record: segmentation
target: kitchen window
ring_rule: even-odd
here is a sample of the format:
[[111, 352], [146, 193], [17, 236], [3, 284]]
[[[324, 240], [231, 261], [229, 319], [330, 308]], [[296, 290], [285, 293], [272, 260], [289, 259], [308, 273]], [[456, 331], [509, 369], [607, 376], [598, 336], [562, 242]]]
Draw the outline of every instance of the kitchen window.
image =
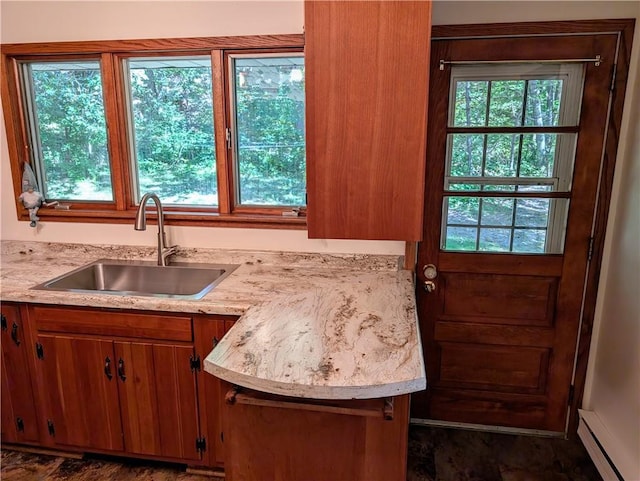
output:
[[[146, 40], [2, 45], [2, 56], [4, 113], [12, 119], [7, 128], [14, 187], [19, 196], [24, 163], [29, 163], [35, 172], [39, 188], [48, 201], [59, 201], [58, 209], [40, 209], [41, 220], [130, 223], [143, 193], [156, 192], [164, 204], [168, 224], [305, 228], [306, 186], [304, 122], [305, 111], [303, 39], [301, 35], [266, 36]], [[19, 219], [27, 219], [27, 211], [17, 204]]]

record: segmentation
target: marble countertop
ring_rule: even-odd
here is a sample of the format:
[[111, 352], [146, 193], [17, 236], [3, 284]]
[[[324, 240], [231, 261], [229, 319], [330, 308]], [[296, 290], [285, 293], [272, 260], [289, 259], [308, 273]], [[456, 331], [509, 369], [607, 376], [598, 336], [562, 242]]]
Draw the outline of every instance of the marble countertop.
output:
[[383, 397], [418, 391], [427, 386], [419, 336], [411, 272], [398, 270], [397, 256], [315, 254], [280, 252], [256, 252], [210, 249], [180, 249], [175, 261], [238, 264], [238, 268], [201, 300], [77, 293], [35, 290], [30, 287], [102, 258], [155, 260], [155, 248], [1, 241], [0, 298], [4, 301], [242, 316], [204, 361], [205, 370], [232, 383], [270, 393], [321, 399], [346, 399]]

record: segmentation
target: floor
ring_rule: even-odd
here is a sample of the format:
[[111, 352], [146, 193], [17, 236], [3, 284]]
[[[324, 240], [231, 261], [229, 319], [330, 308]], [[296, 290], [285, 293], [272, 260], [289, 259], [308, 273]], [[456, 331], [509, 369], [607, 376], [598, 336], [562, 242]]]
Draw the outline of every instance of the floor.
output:
[[[418, 426], [412, 426], [410, 431], [407, 481], [602, 481], [581, 443], [577, 441], [489, 433]], [[0, 480], [5, 481], [162, 481], [212, 481], [221, 479], [184, 473], [184, 467], [127, 461], [116, 462], [103, 459], [90, 459], [78, 460], [3, 450], [0, 459], [1, 465]]]

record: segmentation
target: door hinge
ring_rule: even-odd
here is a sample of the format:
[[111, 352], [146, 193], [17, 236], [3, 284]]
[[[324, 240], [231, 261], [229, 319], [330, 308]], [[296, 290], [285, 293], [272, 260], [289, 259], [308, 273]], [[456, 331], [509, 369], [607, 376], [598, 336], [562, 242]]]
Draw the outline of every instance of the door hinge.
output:
[[225, 135], [227, 147], [228, 151], [229, 150], [232, 148], [231, 143], [231, 132], [230, 128], [227, 127], [225, 130]]
[[574, 385], [570, 385], [569, 389], [568, 404], [569, 405], [571, 405], [573, 402], [575, 394], [575, 387]]
[[206, 439], [203, 435], [203, 437], [196, 438], [196, 450], [201, 453], [205, 451], [206, 451]]
[[588, 252], [588, 261], [591, 261], [593, 256], [594, 250], [594, 244], [595, 240], [594, 237], [590, 237], [589, 239]]
[[53, 421], [49, 419], [48, 421], [47, 419], [47, 424], [49, 435], [55, 437], [55, 429]]
[[21, 417], [17, 417], [16, 420], [16, 427], [17, 431], [24, 432], [24, 422], [22, 418]]
[[42, 344], [38, 343], [37, 342], [35, 346], [36, 350], [36, 354], [39, 360], [40, 359], [44, 359], [44, 355], [43, 348]]
[[200, 371], [201, 369], [201, 363], [199, 354], [194, 356], [190, 356], [190, 367], [192, 371]]

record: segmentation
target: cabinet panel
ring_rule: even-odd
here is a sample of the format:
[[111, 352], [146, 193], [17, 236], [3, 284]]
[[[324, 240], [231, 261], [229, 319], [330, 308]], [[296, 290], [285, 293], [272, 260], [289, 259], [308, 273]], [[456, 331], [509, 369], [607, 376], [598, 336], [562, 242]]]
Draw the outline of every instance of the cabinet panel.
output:
[[45, 402], [43, 422], [48, 423], [51, 443], [107, 450], [122, 450], [123, 446], [113, 348], [111, 341], [40, 334], [38, 338], [42, 354], [36, 365], [40, 373], [42, 398]]
[[406, 479], [406, 463], [408, 432], [408, 395], [394, 398], [391, 419], [385, 419], [385, 400], [345, 401], [328, 403], [267, 395], [247, 390], [245, 394], [235, 396], [235, 404], [227, 404], [225, 411], [226, 475], [228, 480], [261, 481], [265, 479], [319, 481], [331, 479], [357, 481], [382, 481]]
[[23, 323], [17, 306], [2, 304], [1, 344], [1, 378], [2, 416], [1, 437], [3, 442], [37, 442], [39, 438], [38, 433], [38, 427], [26, 347], [28, 342]]
[[308, 197], [308, 230], [310, 238], [340, 238], [420, 240], [422, 236], [426, 139], [426, 124], [431, 18], [431, 1], [305, 1], [306, 124]]
[[200, 460], [200, 454], [195, 447], [199, 432], [196, 395], [195, 376], [190, 367], [190, 358], [193, 354], [193, 348], [189, 346], [128, 342], [115, 342], [115, 349], [118, 366], [118, 375], [120, 386], [120, 398], [125, 444], [127, 451], [131, 453], [195, 460]]
[[172, 316], [166, 315], [77, 308], [33, 306], [31, 310], [36, 324], [36, 328], [40, 331], [98, 335], [105, 336], [119, 336], [140, 338], [182, 341], [192, 341], [191, 316]]

